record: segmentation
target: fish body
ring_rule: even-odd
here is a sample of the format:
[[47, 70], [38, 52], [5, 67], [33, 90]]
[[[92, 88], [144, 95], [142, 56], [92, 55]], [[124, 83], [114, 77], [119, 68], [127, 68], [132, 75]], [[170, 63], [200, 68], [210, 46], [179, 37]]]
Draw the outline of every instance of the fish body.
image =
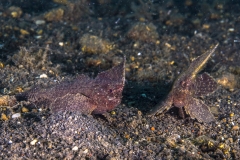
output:
[[173, 106], [180, 108], [181, 111], [184, 106], [186, 113], [190, 115], [191, 118], [196, 118], [198, 121], [207, 123], [216, 120], [210, 111], [208, 106], [204, 104], [202, 100], [197, 99], [198, 97], [207, 95], [213, 92], [217, 89], [217, 84], [213, 78], [209, 74], [205, 73], [198, 75], [198, 74], [203, 68], [214, 52], [218, 46], [218, 43], [214, 48], [209, 50], [200, 56], [195, 59], [190, 65], [188, 69], [179, 76], [174, 83], [172, 89], [164, 101], [160, 102], [155, 108], [151, 109], [149, 113], [150, 116], [163, 113], [165, 111], [169, 110]]
[[86, 114], [101, 114], [105, 112], [109, 111], [113, 109], [120, 104], [125, 81], [125, 56], [122, 63], [106, 71], [99, 73], [95, 78], [91, 78], [86, 75], [80, 75], [72, 81], [64, 81], [54, 86], [46, 88], [36, 87], [33, 88], [28, 91], [18, 94], [15, 97], [18, 102], [24, 100], [29, 102], [34, 105], [39, 106], [43, 105], [48, 107], [54, 112], [62, 111], [66, 110], [71, 111], [77, 111]]

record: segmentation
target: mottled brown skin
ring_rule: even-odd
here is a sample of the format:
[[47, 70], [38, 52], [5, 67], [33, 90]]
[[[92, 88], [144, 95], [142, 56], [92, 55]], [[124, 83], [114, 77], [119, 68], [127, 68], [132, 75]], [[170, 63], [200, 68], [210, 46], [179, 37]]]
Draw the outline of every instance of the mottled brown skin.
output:
[[204, 104], [201, 100], [197, 99], [197, 97], [207, 95], [213, 92], [217, 89], [217, 84], [213, 78], [206, 73], [200, 74], [202, 75], [197, 75], [201, 70], [209, 59], [218, 46], [218, 43], [214, 48], [208, 51], [197, 58], [192, 62], [187, 70], [178, 77], [173, 86], [171, 91], [165, 100], [159, 104], [149, 112], [149, 115], [153, 115], [160, 114], [168, 110], [173, 106], [178, 107], [181, 115], [184, 115], [181, 107], [184, 107], [187, 114], [189, 114], [191, 118], [196, 118], [200, 122], [207, 122], [205, 123], [211, 122], [216, 120], [210, 111], [208, 106]]
[[125, 56], [124, 61], [119, 65], [112, 68], [106, 71], [99, 73], [95, 79], [93, 79], [85, 75], [79, 75], [75, 80], [71, 81], [66, 81], [59, 84], [50, 88], [43, 89], [38, 87], [17, 95], [15, 97], [17, 101], [25, 100], [37, 106], [49, 106], [52, 111], [55, 112], [67, 110], [70, 111], [76, 111], [85, 114], [91, 114], [89, 113], [97, 114], [101, 114], [105, 112], [109, 111], [113, 109], [121, 103], [122, 93], [125, 81]]

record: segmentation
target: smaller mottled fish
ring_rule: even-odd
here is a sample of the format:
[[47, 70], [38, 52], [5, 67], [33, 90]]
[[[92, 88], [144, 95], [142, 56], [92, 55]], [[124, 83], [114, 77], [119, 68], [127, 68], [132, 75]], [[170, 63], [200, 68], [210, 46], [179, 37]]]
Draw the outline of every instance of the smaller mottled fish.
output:
[[71, 111], [75, 111], [86, 114], [101, 114], [105, 112], [109, 111], [113, 109], [120, 104], [125, 81], [125, 56], [122, 63], [106, 71], [100, 73], [93, 79], [85, 75], [80, 75], [72, 81], [65, 81], [59, 84], [49, 88], [44, 88], [36, 87], [28, 91], [19, 94], [15, 96], [15, 100], [20, 101], [25, 100], [37, 106], [43, 105], [50, 108], [53, 112], [64, 111], [66, 110]]
[[200, 122], [205, 122], [207, 123], [216, 120], [210, 111], [208, 106], [204, 104], [204, 102], [196, 98], [202, 96], [207, 95], [213, 92], [217, 89], [217, 84], [213, 78], [206, 73], [199, 75], [198, 74], [203, 68], [207, 62], [218, 46], [218, 43], [214, 48], [208, 51], [197, 58], [190, 64], [189, 68], [178, 77], [174, 83], [172, 89], [164, 101], [160, 103], [154, 108], [150, 110], [149, 115], [153, 115], [160, 114], [168, 110], [173, 106], [178, 107], [180, 115], [184, 116], [183, 112], [182, 107], [184, 107], [187, 114], [189, 114], [191, 118], [196, 118]]

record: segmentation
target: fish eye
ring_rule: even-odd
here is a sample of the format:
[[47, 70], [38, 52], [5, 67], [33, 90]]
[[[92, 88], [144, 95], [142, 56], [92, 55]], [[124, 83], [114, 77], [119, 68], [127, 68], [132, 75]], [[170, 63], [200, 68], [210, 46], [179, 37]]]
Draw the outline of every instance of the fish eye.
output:
[[180, 83], [182, 87], [186, 87], [186, 81], [181, 81], [181, 83]]
[[183, 88], [189, 87], [191, 84], [189, 80], [182, 80], [184, 81], [180, 81], [182, 82], [180, 83]]

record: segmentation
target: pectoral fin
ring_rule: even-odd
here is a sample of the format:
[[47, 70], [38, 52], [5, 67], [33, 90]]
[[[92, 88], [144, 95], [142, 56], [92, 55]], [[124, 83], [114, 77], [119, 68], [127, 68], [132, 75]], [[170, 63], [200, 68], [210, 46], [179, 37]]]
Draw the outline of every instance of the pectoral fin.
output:
[[209, 94], [213, 92], [217, 89], [218, 86], [216, 81], [209, 75], [206, 73], [204, 73], [202, 74], [198, 76], [197, 75], [196, 81], [196, 85], [195, 92], [194, 96], [198, 97], [199, 96], [203, 96]]
[[65, 110], [77, 112], [85, 114], [91, 114], [91, 113], [97, 106], [91, 102], [91, 100], [87, 97], [79, 93], [75, 94], [69, 94], [69, 93], [63, 96], [64, 97], [59, 97], [57, 98], [52, 102], [50, 107], [54, 112], [59, 111], [63, 111]]
[[198, 99], [192, 98], [194, 97], [189, 97], [188, 99], [188, 103], [185, 107], [185, 109], [186, 113], [190, 115], [191, 118], [196, 118], [199, 122], [203, 122], [208, 123], [214, 121], [215, 121], [215, 119], [213, 115], [210, 111], [209, 107], [203, 103], [204, 102]]

